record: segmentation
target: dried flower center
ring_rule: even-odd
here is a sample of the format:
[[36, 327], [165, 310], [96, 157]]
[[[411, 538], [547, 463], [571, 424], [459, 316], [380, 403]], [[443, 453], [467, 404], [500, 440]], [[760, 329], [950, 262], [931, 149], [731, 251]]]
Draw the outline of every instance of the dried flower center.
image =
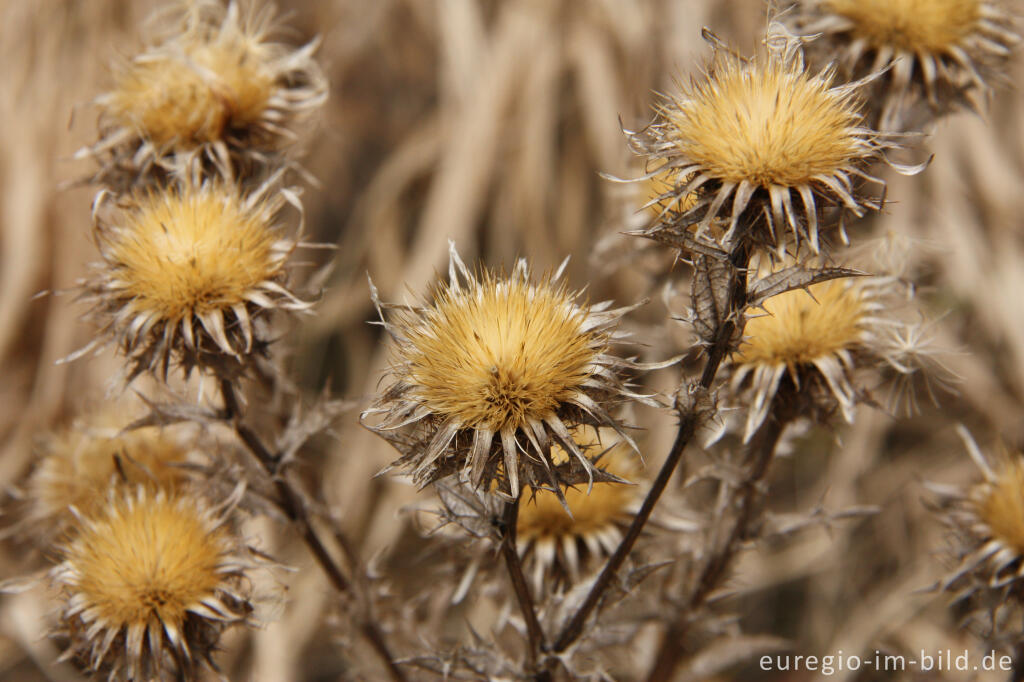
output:
[[416, 387], [417, 398], [434, 413], [456, 419], [467, 428], [487, 427], [495, 431], [524, 426], [529, 419], [543, 419], [550, 415], [580, 387], [591, 374], [591, 364], [601, 349], [592, 348], [593, 335], [582, 331], [587, 311], [574, 305], [566, 291], [546, 284], [534, 286], [519, 280], [500, 282], [487, 277], [465, 289], [445, 291], [410, 335], [411, 345], [400, 350], [406, 359], [411, 383]]
[[711, 176], [730, 183], [746, 182], [763, 187], [795, 187], [805, 185], [824, 176], [831, 178], [845, 170], [852, 161], [867, 154], [857, 128], [861, 119], [848, 100], [830, 91], [827, 81], [786, 67], [773, 61], [766, 64], [750, 63], [729, 60], [720, 62], [710, 79], [693, 85], [674, 106], [666, 107], [663, 113], [673, 126], [672, 137], [682, 154]]
[[262, 210], [244, 208], [237, 197], [216, 188], [205, 187], [144, 197], [136, 208], [126, 213], [126, 222], [118, 228], [110, 246], [109, 259], [116, 264], [118, 282], [135, 309], [171, 321], [244, 304], [254, 295], [253, 288], [278, 276], [284, 262], [274, 254], [274, 236], [262, 217]]
[[105, 517], [87, 526], [71, 546], [68, 561], [78, 575], [75, 590], [107, 627], [118, 628], [158, 621], [179, 628], [189, 610], [198, 606], [202, 600], [213, 595], [221, 580], [219, 569], [224, 555], [225, 530], [212, 530], [186, 501], [158, 497], [147, 498], [128, 504], [122, 502], [111, 508]]
[[[114, 478], [124, 477], [125, 487], [145, 486], [154, 489], [174, 490], [184, 479], [184, 470], [172, 466], [185, 460], [185, 451], [154, 427], [108, 436], [79, 431], [70, 431], [55, 440], [32, 478], [33, 503], [43, 516], [61, 516], [71, 504], [88, 516], [94, 515], [105, 502], [105, 494]], [[116, 468], [115, 456], [129, 459], [135, 463]], [[114, 433], [124, 424], [124, 420], [117, 422]]]
[[776, 366], [781, 365], [793, 366], [810, 363], [853, 347], [860, 341], [862, 334], [861, 322], [865, 313], [863, 296], [859, 290], [841, 279], [812, 285], [809, 293], [799, 289], [771, 297], [764, 305], [767, 314], [748, 320], [744, 331], [745, 339], [740, 347], [735, 361], [743, 364]]
[[[628, 508], [634, 497], [634, 488], [626, 484], [609, 482], [596, 482], [588, 494], [586, 486], [564, 488], [564, 496], [572, 515], [567, 514], [554, 492], [546, 490], [536, 490], [532, 499], [524, 499], [519, 508], [517, 534], [525, 542], [547, 538], [559, 539], [569, 537], [581, 538], [611, 527], [628, 513]], [[600, 466], [614, 475], [628, 478], [630, 469], [623, 453], [614, 449], [602, 459]], [[556, 464], [568, 459], [563, 449], [555, 445], [552, 449], [552, 459]]]
[[1002, 471], [995, 482], [987, 486], [978, 503], [977, 510], [979, 518], [985, 522], [993, 536], [1018, 553], [1024, 554], [1024, 469], [1018, 456]]
[[957, 45], [964, 37], [973, 31], [981, 16], [980, 0], [828, 0], [827, 6], [834, 12], [850, 20], [855, 25], [855, 32], [867, 40], [875, 47], [892, 47], [914, 53], [923, 52], [942, 53]]
[[122, 73], [109, 99], [109, 111], [120, 124], [135, 128], [143, 136], [157, 145], [209, 143], [222, 138], [226, 129], [243, 127], [259, 119], [266, 108], [274, 87], [274, 79], [253, 44], [237, 39], [210, 44], [200, 43], [187, 46], [183, 55], [169, 53], [134, 62]]

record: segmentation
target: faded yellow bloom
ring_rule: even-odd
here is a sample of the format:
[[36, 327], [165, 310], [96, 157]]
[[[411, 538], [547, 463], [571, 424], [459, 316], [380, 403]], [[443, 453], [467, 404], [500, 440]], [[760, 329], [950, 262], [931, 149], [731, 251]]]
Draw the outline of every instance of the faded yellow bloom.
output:
[[87, 297], [94, 305], [94, 315], [133, 363], [132, 376], [149, 369], [165, 374], [172, 359], [182, 362], [187, 372], [194, 366], [211, 366], [228, 358], [240, 360], [266, 346], [254, 319], [271, 309], [303, 310], [311, 305], [298, 299], [285, 286], [287, 261], [298, 242], [285, 236], [275, 221], [282, 207], [289, 202], [300, 208], [293, 192], [283, 190], [269, 196], [270, 183], [246, 197], [233, 187], [216, 182], [197, 185], [185, 181], [163, 191], [145, 190], [121, 202], [111, 217], [98, 219], [95, 236], [102, 256], [85, 288]]
[[216, 510], [197, 497], [150, 491], [141, 486], [135, 493], [112, 495], [107, 504], [95, 517], [82, 519], [76, 533], [62, 550], [63, 560], [51, 573], [65, 600], [60, 621], [70, 639], [69, 649], [86, 669], [117, 679], [163, 679], [181, 675], [192, 678], [209, 660], [221, 631], [229, 625], [248, 622], [253, 608], [246, 597], [244, 573], [251, 565], [228, 520], [226, 507]]
[[[609, 412], [622, 399], [646, 399], [627, 390], [623, 383], [624, 370], [640, 366], [609, 354], [609, 347], [618, 337], [613, 328], [627, 309], [609, 310], [607, 304], [592, 306], [577, 302], [578, 295], [559, 282], [559, 275], [532, 283], [524, 260], [507, 277], [484, 272], [475, 277], [464, 265], [452, 247], [449, 283], [440, 287], [429, 304], [422, 307], [390, 306], [385, 325], [396, 341], [391, 374], [394, 380], [362, 418], [377, 421], [371, 428], [394, 444], [404, 456], [396, 463], [412, 467], [414, 480], [426, 484], [458, 470], [479, 487], [500, 479], [500, 489], [517, 497], [521, 478], [534, 487], [587, 480], [599, 473], [572, 440], [568, 430], [577, 424], [606, 425], [628, 438]], [[551, 443], [562, 445], [573, 457], [561, 465], [551, 460]]]
[[162, 30], [141, 54], [116, 68], [112, 90], [96, 99], [101, 112], [100, 141], [79, 153], [99, 160], [103, 166], [96, 179], [123, 190], [159, 178], [164, 171], [194, 170], [209, 164], [227, 179], [251, 175], [254, 168], [265, 165], [267, 157], [282, 152], [297, 139], [297, 125], [305, 113], [321, 105], [327, 96], [326, 80], [312, 57], [316, 42], [296, 50], [268, 39], [277, 28], [272, 8], [231, 2], [227, 6], [216, 0], [183, 0], [162, 11]]
[[865, 195], [860, 180], [880, 186], [883, 182], [867, 174], [866, 168], [890, 143], [864, 125], [856, 94], [859, 84], [834, 85], [832, 72], [813, 73], [805, 68], [800, 51], [800, 42], [773, 24], [765, 54], [747, 60], [721, 48], [704, 75], [684, 84], [658, 108], [658, 121], [633, 137], [634, 147], [654, 163], [663, 159], [673, 185], [671, 197], [686, 198], [692, 204], [655, 222], [651, 232], [689, 230], [695, 225], [697, 238], [709, 231], [714, 222], [722, 221], [724, 235], [714, 239], [730, 252], [737, 239], [783, 251], [788, 230], [796, 242], [806, 241], [817, 252], [819, 211], [838, 206], [858, 215], [878, 206], [878, 197]]
[[917, 100], [926, 99], [932, 115], [941, 114], [964, 103], [978, 110], [988, 89], [987, 79], [999, 72], [1020, 40], [1008, 10], [997, 0], [803, 0], [792, 15], [792, 20], [803, 34], [824, 36], [813, 44], [821, 61], [838, 61], [847, 77], [858, 78], [889, 69], [878, 81], [871, 106], [877, 113], [880, 126], [886, 130], [902, 130], [922, 125], [911, 112]]
[[187, 451], [180, 439], [168, 430], [151, 427], [122, 431], [131, 421], [123, 416], [123, 406], [113, 406], [79, 421], [47, 438], [42, 448], [42, 457], [29, 482], [27, 498], [31, 501], [30, 520], [44, 523], [57, 532], [73, 519], [69, 508], [74, 507], [81, 515], [92, 516], [106, 505], [109, 491], [116, 486], [132, 491], [138, 486], [170, 492], [179, 489], [186, 479], [185, 471], [178, 466], [187, 462]]
[[[578, 581], [582, 568], [595, 559], [611, 554], [622, 539], [622, 527], [629, 522], [637, 496], [637, 488], [627, 483], [609, 481], [594, 483], [592, 487], [583, 485], [565, 488], [563, 500], [550, 490], [539, 490], [520, 502], [517, 526], [518, 546], [533, 565], [533, 580], [536, 593], [540, 593], [548, 581]], [[599, 457], [597, 467], [619, 479], [630, 480], [636, 472], [633, 453], [611, 434], [605, 434], [605, 443], [600, 442], [595, 429], [581, 428], [573, 432], [574, 438], [590, 457]], [[552, 448], [552, 459], [557, 463], [569, 459], [562, 448]]]

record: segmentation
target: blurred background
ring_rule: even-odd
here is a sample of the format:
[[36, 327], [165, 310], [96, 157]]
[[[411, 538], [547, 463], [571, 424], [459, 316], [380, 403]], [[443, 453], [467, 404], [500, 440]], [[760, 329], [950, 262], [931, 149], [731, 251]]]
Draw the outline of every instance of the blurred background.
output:
[[[658, 95], [700, 68], [709, 51], [699, 35], [705, 25], [744, 54], [755, 50], [769, 13], [761, 0], [297, 0], [277, 3], [287, 27], [280, 39], [298, 45], [320, 35], [319, 57], [331, 84], [330, 100], [307, 141], [306, 167], [320, 184], [304, 188], [310, 240], [335, 244], [334, 268], [316, 315], [291, 328], [282, 343], [291, 373], [310, 394], [324, 389], [353, 403], [314, 460], [325, 499], [367, 558], [378, 557], [400, 596], [424, 588], [418, 562], [436, 562], [404, 509], [431, 505], [431, 494], [388, 476], [373, 478], [396, 454], [357, 420], [387, 367], [387, 350], [368, 295], [368, 272], [386, 300], [413, 300], [446, 267], [449, 238], [466, 259], [506, 268], [523, 255], [541, 272], [570, 256], [569, 281], [594, 301], [652, 299], [630, 319], [645, 360], [660, 360], [688, 350], [684, 298], [661, 286], [687, 273], [681, 264], [666, 278], [666, 261], [620, 232], [643, 223], [640, 192], [598, 175], [634, 176], [639, 170], [621, 131], [647, 122]], [[925, 507], [924, 481], [966, 483], [978, 477], [952, 427], [964, 422], [985, 449], [1000, 440], [1015, 448], [1024, 444], [1024, 101], [1019, 58], [993, 97], [987, 115], [953, 115], [913, 145], [909, 158], [935, 157], [929, 169], [915, 178], [889, 174], [889, 202], [883, 214], [856, 228], [856, 237], [896, 235], [914, 240], [909, 251], [923, 303], [959, 382], [959, 393], [904, 419], [862, 407], [853, 426], [801, 435], [771, 476], [772, 505], [784, 511], [875, 505], [879, 513], [828, 528], [813, 528], [744, 555], [733, 580], [749, 589], [735, 608], [748, 631], [786, 637], [797, 654], [979, 648], [977, 641], [958, 631], [942, 597], [921, 591], [944, 574], [942, 529]], [[60, 365], [55, 362], [92, 339], [71, 289], [97, 255], [90, 236], [91, 188], [75, 184], [94, 169], [70, 157], [94, 139], [96, 112], [89, 101], [109, 87], [111, 61], [139, 50], [145, 18], [161, 3], [144, 0], [0, 0], [0, 291], [0, 487], [15, 488], [31, 472], [39, 435], [66, 424], [107, 392], [119, 361], [110, 354]], [[247, 641], [230, 640], [222, 662], [230, 679], [287, 680], [375, 679], [374, 661], [355, 662], [331, 630], [325, 583], [300, 549], [291, 552], [278, 525], [260, 525], [264, 549], [283, 553], [299, 571], [285, 576], [289, 592], [276, 621]], [[69, 669], [53, 665], [54, 650], [44, 637], [51, 604], [37, 591], [0, 598], [0, 680], [75, 679]], [[637, 409], [647, 470], [655, 470], [675, 433], [672, 414]], [[27, 570], [19, 544], [0, 545], [0, 579]], [[655, 372], [650, 387], [671, 393], [679, 383], [678, 368]], [[629, 656], [644, 661], [657, 642], [653, 627], [638, 637]], [[829, 679], [914, 679], [913, 675], [841, 672]], [[444, 621], [444, 636], [466, 637], [464, 614]], [[612, 669], [630, 679], [629, 659], [612, 653]], [[729, 668], [719, 679], [752, 679], [755, 670]], [[813, 679], [793, 673], [771, 679]]]

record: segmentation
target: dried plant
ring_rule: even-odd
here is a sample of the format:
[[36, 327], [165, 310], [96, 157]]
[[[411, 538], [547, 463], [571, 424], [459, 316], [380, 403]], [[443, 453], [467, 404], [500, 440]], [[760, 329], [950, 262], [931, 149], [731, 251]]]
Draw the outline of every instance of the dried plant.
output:
[[990, 89], [989, 80], [996, 78], [1020, 39], [1007, 8], [1000, 0], [922, 0], [893, 3], [875, 0], [808, 0], [799, 3], [791, 19], [801, 33], [822, 35], [816, 57], [823, 61], [837, 60], [846, 78], [858, 78], [887, 69], [887, 73], [879, 80], [867, 114], [868, 119], [883, 130], [914, 130], [924, 121], [965, 106], [981, 112]]
[[[1024, 672], [1021, 596], [1024, 507], [1019, 456], [985, 456], [967, 439], [983, 480], [972, 486], [943, 425], [954, 412], [976, 431], [999, 431], [1012, 443], [1022, 388], [1014, 258], [1022, 252], [1012, 222], [1019, 108], [996, 109], [1002, 143], [981, 122], [950, 118], [947, 126], [1000, 151], [991, 167], [935, 134], [939, 174], [891, 158], [918, 156], [924, 130], [958, 108], [981, 109], [993, 86], [1011, 78], [1019, 31], [1012, 6], [998, 2], [801, 0], [770, 10], [766, 26], [755, 3], [420, 2], [290, 1], [284, 14], [258, 0], [173, 0], [159, 5], [140, 41], [112, 5], [52, 6], [33, 19], [11, 5], [14, 58], [33, 64], [29, 78], [0, 84], [0, 120], [29, 101], [34, 112], [0, 128], [0, 216], [0, 331], [1, 395], [26, 405], [23, 420], [0, 410], [0, 478], [8, 491], [0, 557], [0, 668], [13, 679], [195, 680], [222, 679], [772, 679], [815, 672], [765, 668], [763, 654], [856, 656], [970, 646], [1010, 655], [1015, 680]], [[53, 198], [52, 147], [34, 149], [13, 130], [59, 130], [52, 113], [91, 96], [98, 121], [92, 140], [71, 140], [94, 194], [91, 230], [82, 194]], [[48, 103], [40, 85], [92, 63], [99, 45], [141, 47]], [[940, 527], [907, 485], [933, 479], [952, 569], [942, 577], [933, 558]], [[91, 324], [77, 326], [57, 295], [22, 301], [40, 289], [76, 292]], [[328, 76], [333, 89], [322, 137], [311, 151], [302, 144], [327, 98]], [[339, 244], [326, 263], [303, 261], [310, 239]], [[100, 252], [86, 273], [73, 244], [86, 235]], [[711, 45], [704, 65], [686, 65]]]

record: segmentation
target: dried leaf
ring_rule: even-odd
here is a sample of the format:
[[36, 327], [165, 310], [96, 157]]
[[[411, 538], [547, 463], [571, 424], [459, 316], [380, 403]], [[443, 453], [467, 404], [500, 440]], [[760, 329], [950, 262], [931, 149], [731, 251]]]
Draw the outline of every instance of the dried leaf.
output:
[[839, 267], [817, 268], [807, 268], [801, 265], [795, 265], [771, 274], [758, 280], [748, 287], [748, 305], [752, 307], [759, 307], [769, 298], [799, 288], [805, 288], [813, 284], [844, 277], [863, 276], [865, 273], [852, 269]]
[[726, 261], [721, 261], [697, 255], [694, 260], [694, 274], [691, 286], [692, 310], [692, 322], [699, 338], [706, 343], [712, 343], [719, 330], [729, 317], [730, 281], [733, 267]]

